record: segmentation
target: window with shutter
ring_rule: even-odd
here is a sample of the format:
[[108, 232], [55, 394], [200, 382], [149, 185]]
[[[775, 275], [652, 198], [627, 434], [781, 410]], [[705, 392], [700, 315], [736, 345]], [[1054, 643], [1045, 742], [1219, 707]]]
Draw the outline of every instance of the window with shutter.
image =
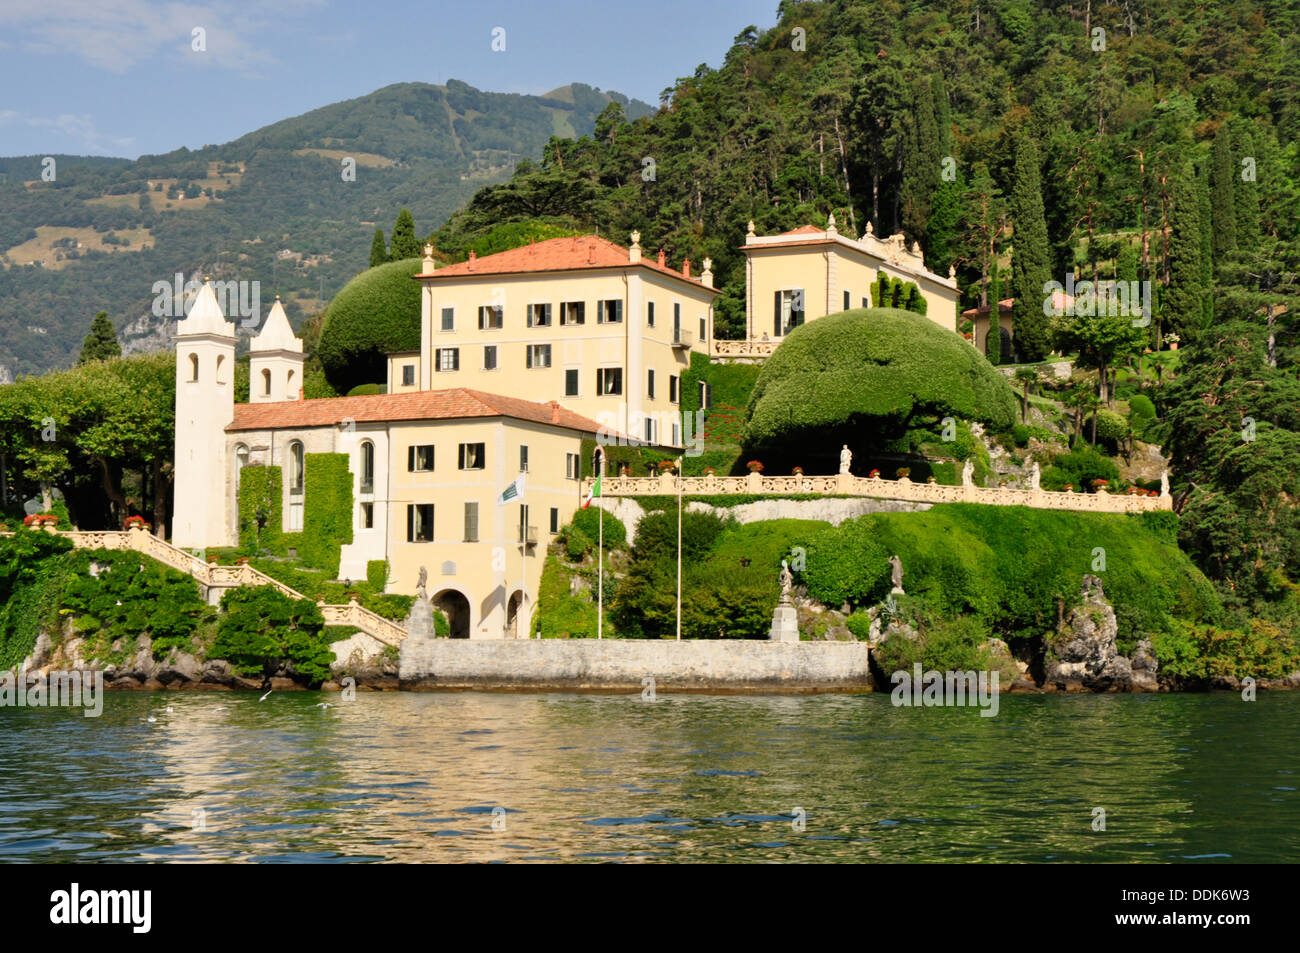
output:
[[464, 503], [464, 542], [477, 542], [479, 537], [478, 533], [479, 505], [477, 501]]

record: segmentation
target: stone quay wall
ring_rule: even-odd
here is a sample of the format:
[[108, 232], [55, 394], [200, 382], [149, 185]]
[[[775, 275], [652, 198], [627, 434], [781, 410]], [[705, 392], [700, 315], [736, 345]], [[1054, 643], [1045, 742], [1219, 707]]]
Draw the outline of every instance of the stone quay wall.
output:
[[812, 642], [778, 643], [756, 640], [591, 640], [472, 641], [443, 639], [407, 640], [401, 645], [399, 675], [402, 689], [644, 692], [653, 680], [654, 692], [796, 693], [869, 691], [872, 686], [866, 642]]

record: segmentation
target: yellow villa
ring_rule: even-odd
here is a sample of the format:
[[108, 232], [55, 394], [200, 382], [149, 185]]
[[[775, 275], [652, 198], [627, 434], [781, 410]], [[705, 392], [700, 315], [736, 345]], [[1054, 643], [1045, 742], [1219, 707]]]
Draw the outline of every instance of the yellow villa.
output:
[[959, 294], [953, 269], [945, 278], [926, 269], [919, 247], [914, 243], [909, 250], [901, 233], [882, 240], [876, 237], [869, 222], [863, 236], [857, 240], [839, 233], [833, 214], [824, 230], [811, 224], [771, 236], [758, 236], [751, 220], [743, 249], [746, 259], [746, 338], [740, 341], [714, 340], [709, 353], [716, 359], [761, 360], [771, 354], [787, 333], [805, 322], [841, 311], [872, 306], [870, 289], [880, 273], [917, 285], [926, 302], [926, 317], [956, 334], [956, 306]]
[[302, 400], [303, 349], [278, 299], [250, 347], [250, 401], [234, 403], [235, 326], [225, 319], [210, 283], [205, 284], [177, 333], [174, 545], [193, 550], [238, 544], [240, 473], [249, 466], [279, 467], [281, 530], [303, 531], [312, 454], [342, 454], [351, 480], [352, 541], [342, 546], [339, 578], [366, 579], [368, 563], [388, 563], [387, 592], [415, 594], [423, 568], [427, 592], [448, 615], [454, 636], [495, 639], [526, 636], [548, 544], [581, 504], [583, 443], [635, 441], [670, 451], [683, 449], [682, 379], [694, 356], [759, 361], [801, 322], [868, 303], [871, 284], [881, 272], [916, 283], [926, 299], [930, 319], [955, 332], [956, 282], [931, 274], [898, 235], [882, 243], [868, 233], [857, 241], [838, 235], [833, 216], [825, 230], [809, 226], [775, 236], [747, 236], [747, 340], [715, 341], [711, 260], [695, 276], [689, 260], [670, 268], [662, 252], [645, 258], [635, 231], [627, 248], [596, 236], [557, 238], [439, 268], [426, 245], [419, 273], [421, 312], [420, 349], [389, 355], [386, 394]]

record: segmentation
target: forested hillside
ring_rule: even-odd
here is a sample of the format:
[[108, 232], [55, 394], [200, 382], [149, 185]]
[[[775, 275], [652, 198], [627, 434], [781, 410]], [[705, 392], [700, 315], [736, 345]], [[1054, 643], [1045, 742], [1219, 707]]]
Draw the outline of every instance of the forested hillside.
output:
[[[389, 228], [399, 207], [409, 208], [423, 232], [441, 222], [483, 184], [506, 178], [521, 158], [538, 155], [550, 137], [590, 134], [598, 113], [612, 101], [640, 116], [651, 108], [580, 84], [562, 88], [543, 97], [483, 92], [453, 79], [444, 86], [401, 84], [273, 124], [227, 144], [129, 160], [54, 156], [0, 158], [0, 378], [71, 365], [94, 312], [106, 310], [128, 346], [157, 346], [162, 323], [150, 315], [154, 282], [202, 272], [231, 281], [261, 281], [264, 310], [275, 293], [283, 295], [294, 323], [319, 310], [321, 304], [367, 264], [366, 248], [376, 225]], [[342, 159], [355, 159], [355, 179], [344, 178]]]
[[[1296, 182], [1300, 168], [1300, 70], [1294, 68], [1300, 4], [1289, 0], [1202, 3], [1191, 0], [976, 0], [783, 2], [773, 30], [741, 29], [716, 70], [704, 64], [665, 93], [665, 107], [653, 117], [631, 121], [611, 105], [601, 117], [591, 138], [552, 143], [507, 183], [484, 188], [435, 235], [441, 251], [462, 255], [474, 238], [507, 220], [535, 218], [574, 222], [620, 239], [637, 228], [650, 248], [662, 245], [673, 259], [711, 257], [725, 296], [719, 300], [719, 329], [736, 334], [743, 326], [741, 245], [750, 218], [761, 233], [824, 221], [833, 212], [842, 231], [860, 235], [869, 220], [878, 234], [902, 230], [921, 243], [931, 268], [943, 274], [955, 263], [968, 305], [987, 292], [1022, 230], [1025, 262], [1042, 261], [1023, 280], [1064, 280], [1064, 271], [1111, 276], [1118, 270], [1165, 286], [1187, 257], [1166, 235], [1176, 216], [1175, 191], [1189, 159], [1192, 179], [1222, 195], [1232, 191], [1229, 173], [1251, 158], [1254, 181], [1236, 181], [1236, 230], [1254, 252], [1258, 236], [1291, 238], [1300, 209]], [[1042, 227], [1014, 220], [1028, 197], [1017, 191], [1017, 155], [1031, 150], [1041, 189]], [[1223, 165], [1212, 181], [1202, 175], [1218, 141]], [[1184, 301], [1159, 302], [1159, 310], [1187, 309]], [[1215, 254], [1229, 242], [1221, 228]]]

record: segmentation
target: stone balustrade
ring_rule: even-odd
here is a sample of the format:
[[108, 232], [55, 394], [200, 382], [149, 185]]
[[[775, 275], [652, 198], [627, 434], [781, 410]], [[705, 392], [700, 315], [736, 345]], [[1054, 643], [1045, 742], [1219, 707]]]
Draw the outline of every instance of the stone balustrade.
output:
[[[248, 565], [225, 566], [204, 562], [197, 557], [137, 527], [124, 531], [73, 531], [61, 532], [47, 526], [44, 531], [59, 534], [69, 539], [76, 548], [138, 551], [176, 570], [187, 573], [208, 589], [225, 589], [241, 586], [270, 585], [289, 598], [297, 600], [307, 597], [270, 576]], [[362, 607], [354, 600], [347, 605], [317, 604], [327, 625], [351, 625], [388, 645], [398, 646], [407, 636], [403, 626]]]
[[[1122, 513], [1172, 510], [1172, 497], [1116, 494], [1101, 491], [1090, 494], [1001, 487], [987, 488], [970, 485], [951, 485], [913, 482], [906, 477], [894, 480], [856, 476], [852, 474], [769, 476], [756, 472], [743, 476], [704, 476], [679, 478], [670, 471], [655, 477], [604, 477], [601, 489], [602, 496], [678, 495], [678, 491], [687, 496], [734, 495], [828, 495], [869, 497], [936, 504], [964, 502], [1088, 512]], [[581, 489], [586, 493], [593, 481], [586, 478]]]
[[771, 340], [766, 341], [758, 340], [729, 340], [715, 339], [710, 342], [709, 354], [711, 358], [724, 359], [749, 360], [753, 361], [765, 359], [773, 353], [780, 342]]

